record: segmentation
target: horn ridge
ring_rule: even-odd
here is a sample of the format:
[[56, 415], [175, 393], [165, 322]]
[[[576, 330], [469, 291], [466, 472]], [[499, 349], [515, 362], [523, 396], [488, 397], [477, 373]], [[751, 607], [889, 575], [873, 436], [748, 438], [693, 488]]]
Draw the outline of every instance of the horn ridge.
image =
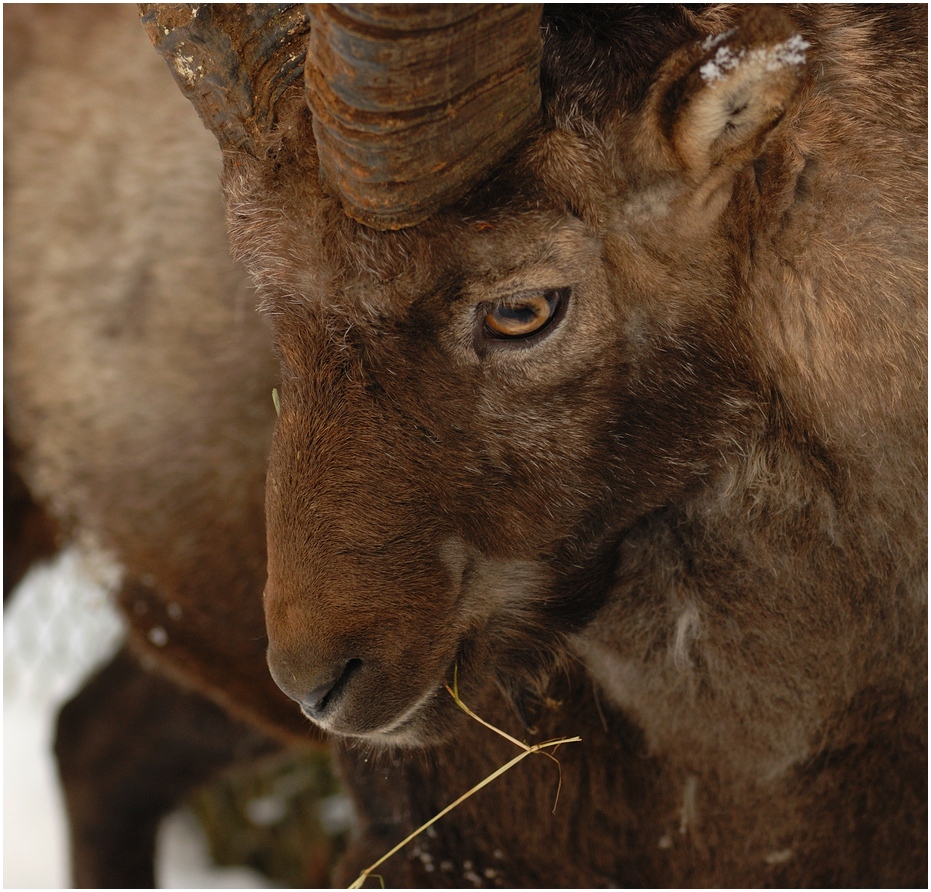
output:
[[539, 5], [506, 4], [455, 6], [416, 4], [323, 4], [310, 6], [312, 25], [305, 72], [307, 99], [314, 117], [314, 131], [323, 177], [340, 197], [348, 214], [366, 225], [388, 230], [417, 224], [473, 187], [512, 150], [538, 115], [540, 107], [539, 65], [542, 52]]
[[206, 126], [215, 133], [222, 148], [243, 150], [255, 155], [259, 153], [262, 136], [275, 124], [275, 103], [287, 87], [302, 77], [309, 21], [305, 8], [299, 4], [139, 4], [141, 20], [156, 50], [165, 58], [174, 77], [185, 95], [192, 103]]

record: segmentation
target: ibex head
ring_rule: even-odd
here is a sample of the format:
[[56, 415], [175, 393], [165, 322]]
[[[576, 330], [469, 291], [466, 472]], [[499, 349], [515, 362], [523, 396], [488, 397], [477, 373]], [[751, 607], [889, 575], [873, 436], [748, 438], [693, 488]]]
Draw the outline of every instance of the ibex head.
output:
[[456, 668], [463, 696], [495, 679], [519, 704], [539, 691], [568, 638], [591, 622], [610, 594], [620, 544], [629, 531], [709, 475], [721, 450], [747, 423], [758, 385], [734, 302], [743, 248], [731, 196], [750, 166], [769, 145], [805, 79], [805, 43], [776, 11], [752, 12], [739, 28], [711, 40], [684, 10], [632, 11], [628, 23], [578, 34], [546, 20], [541, 72], [540, 8], [532, 6], [345, 6], [320, 7], [212, 6], [145, 9], [148, 29], [225, 149], [225, 186], [234, 246], [253, 272], [275, 330], [282, 367], [280, 410], [267, 481], [268, 579], [265, 595], [269, 665], [277, 683], [315, 722], [331, 732], [399, 743], [418, 743], [447, 734], [458, 712], [442, 688]]

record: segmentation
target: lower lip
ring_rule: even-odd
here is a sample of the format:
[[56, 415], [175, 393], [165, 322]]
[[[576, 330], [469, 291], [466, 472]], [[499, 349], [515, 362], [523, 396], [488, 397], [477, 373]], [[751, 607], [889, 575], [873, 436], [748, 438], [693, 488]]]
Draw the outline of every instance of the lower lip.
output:
[[399, 716], [392, 720], [384, 726], [373, 730], [357, 732], [346, 732], [335, 726], [329, 721], [326, 712], [321, 716], [312, 716], [302, 709], [302, 714], [316, 726], [332, 733], [390, 743], [399, 743], [410, 742], [412, 738], [408, 732], [409, 727], [425, 704], [435, 695], [437, 688], [433, 687], [423, 694]]

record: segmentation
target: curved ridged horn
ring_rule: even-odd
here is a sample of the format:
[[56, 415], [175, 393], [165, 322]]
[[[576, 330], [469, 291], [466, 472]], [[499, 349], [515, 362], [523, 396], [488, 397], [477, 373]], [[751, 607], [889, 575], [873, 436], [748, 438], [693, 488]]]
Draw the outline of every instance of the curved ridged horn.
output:
[[240, 149], [255, 154], [259, 151], [260, 137], [274, 125], [275, 104], [283, 91], [302, 76], [310, 20], [303, 5], [279, 4], [140, 4], [142, 22], [157, 51], [165, 58], [182, 91], [194, 105], [206, 126], [216, 134], [222, 148]]
[[275, 104], [285, 89], [304, 74], [322, 174], [353, 218], [378, 229], [400, 228], [418, 223], [474, 186], [518, 143], [540, 110], [539, 66], [542, 53], [540, 4], [349, 4], [304, 6], [287, 4], [140, 4], [143, 23], [158, 52], [167, 60], [174, 77], [223, 148], [261, 154], [263, 134], [275, 125]]
[[540, 110], [541, 4], [311, 4], [312, 29], [306, 62], [306, 85], [322, 172], [351, 217], [378, 229], [395, 229], [415, 224], [467, 192], [516, 145]]

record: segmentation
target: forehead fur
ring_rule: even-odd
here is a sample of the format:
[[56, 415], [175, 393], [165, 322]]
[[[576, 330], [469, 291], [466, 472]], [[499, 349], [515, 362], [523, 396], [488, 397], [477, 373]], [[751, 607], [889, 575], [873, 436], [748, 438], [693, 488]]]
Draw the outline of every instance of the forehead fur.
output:
[[[311, 301], [343, 312], [353, 309], [378, 315], [475, 269], [476, 257], [491, 249], [520, 263], [520, 249], [570, 215], [601, 229], [603, 209], [618, 189], [616, 148], [603, 145], [603, 121], [639, 106], [652, 72], [669, 49], [697, 35], [693, 17], [681, 10], [602, 9], [583, 17], [570, 7], [555, 6], [544, 20], [543, 105], [538, 125], [499, 169], [460, 203], [407, 230], [380, 232], [348, 219], [335, 195], [322, 184], [312, 135], [311, 116], [298, 87], [280, 102], [277, 127], [261, 160], [245, 156], [228, 156], [224, 175], [233, 247], [262, 289], [265, 312], [280, 313], [289, 304]], [[642, 35], [644, 27], [656, 32], [654, 41], [632, 43], [631, 33]], [[604, 18], [639, 18], [622, 26], [600, 20]], [[594, 79], [590, 70], [593, 57], [604, 70]]]
[[594, 224], [600, 212], [591, 195], [605, 193], [599, 188], [601, 148], [596, 137], [540, 126], [506, 165], [462, 202], [409, 229], [381, 232], [347, 218], [338, 199], [321, 181], [312, 139], [310, 115], [299, 96], [294, 97], [263, 162], [244, 156], [227, 157], [224, 176], [233, 249], [262, 287], [263, 309], [274, 315], [288, 304], [312, 302], [338, 310], [355, 309], [374, 314], [396, 311], [415, 297], [443, 287], [467, 274], [479, 277], [508, 276], [516, 265], [529, 262], [565, 219], [579, 218]]

